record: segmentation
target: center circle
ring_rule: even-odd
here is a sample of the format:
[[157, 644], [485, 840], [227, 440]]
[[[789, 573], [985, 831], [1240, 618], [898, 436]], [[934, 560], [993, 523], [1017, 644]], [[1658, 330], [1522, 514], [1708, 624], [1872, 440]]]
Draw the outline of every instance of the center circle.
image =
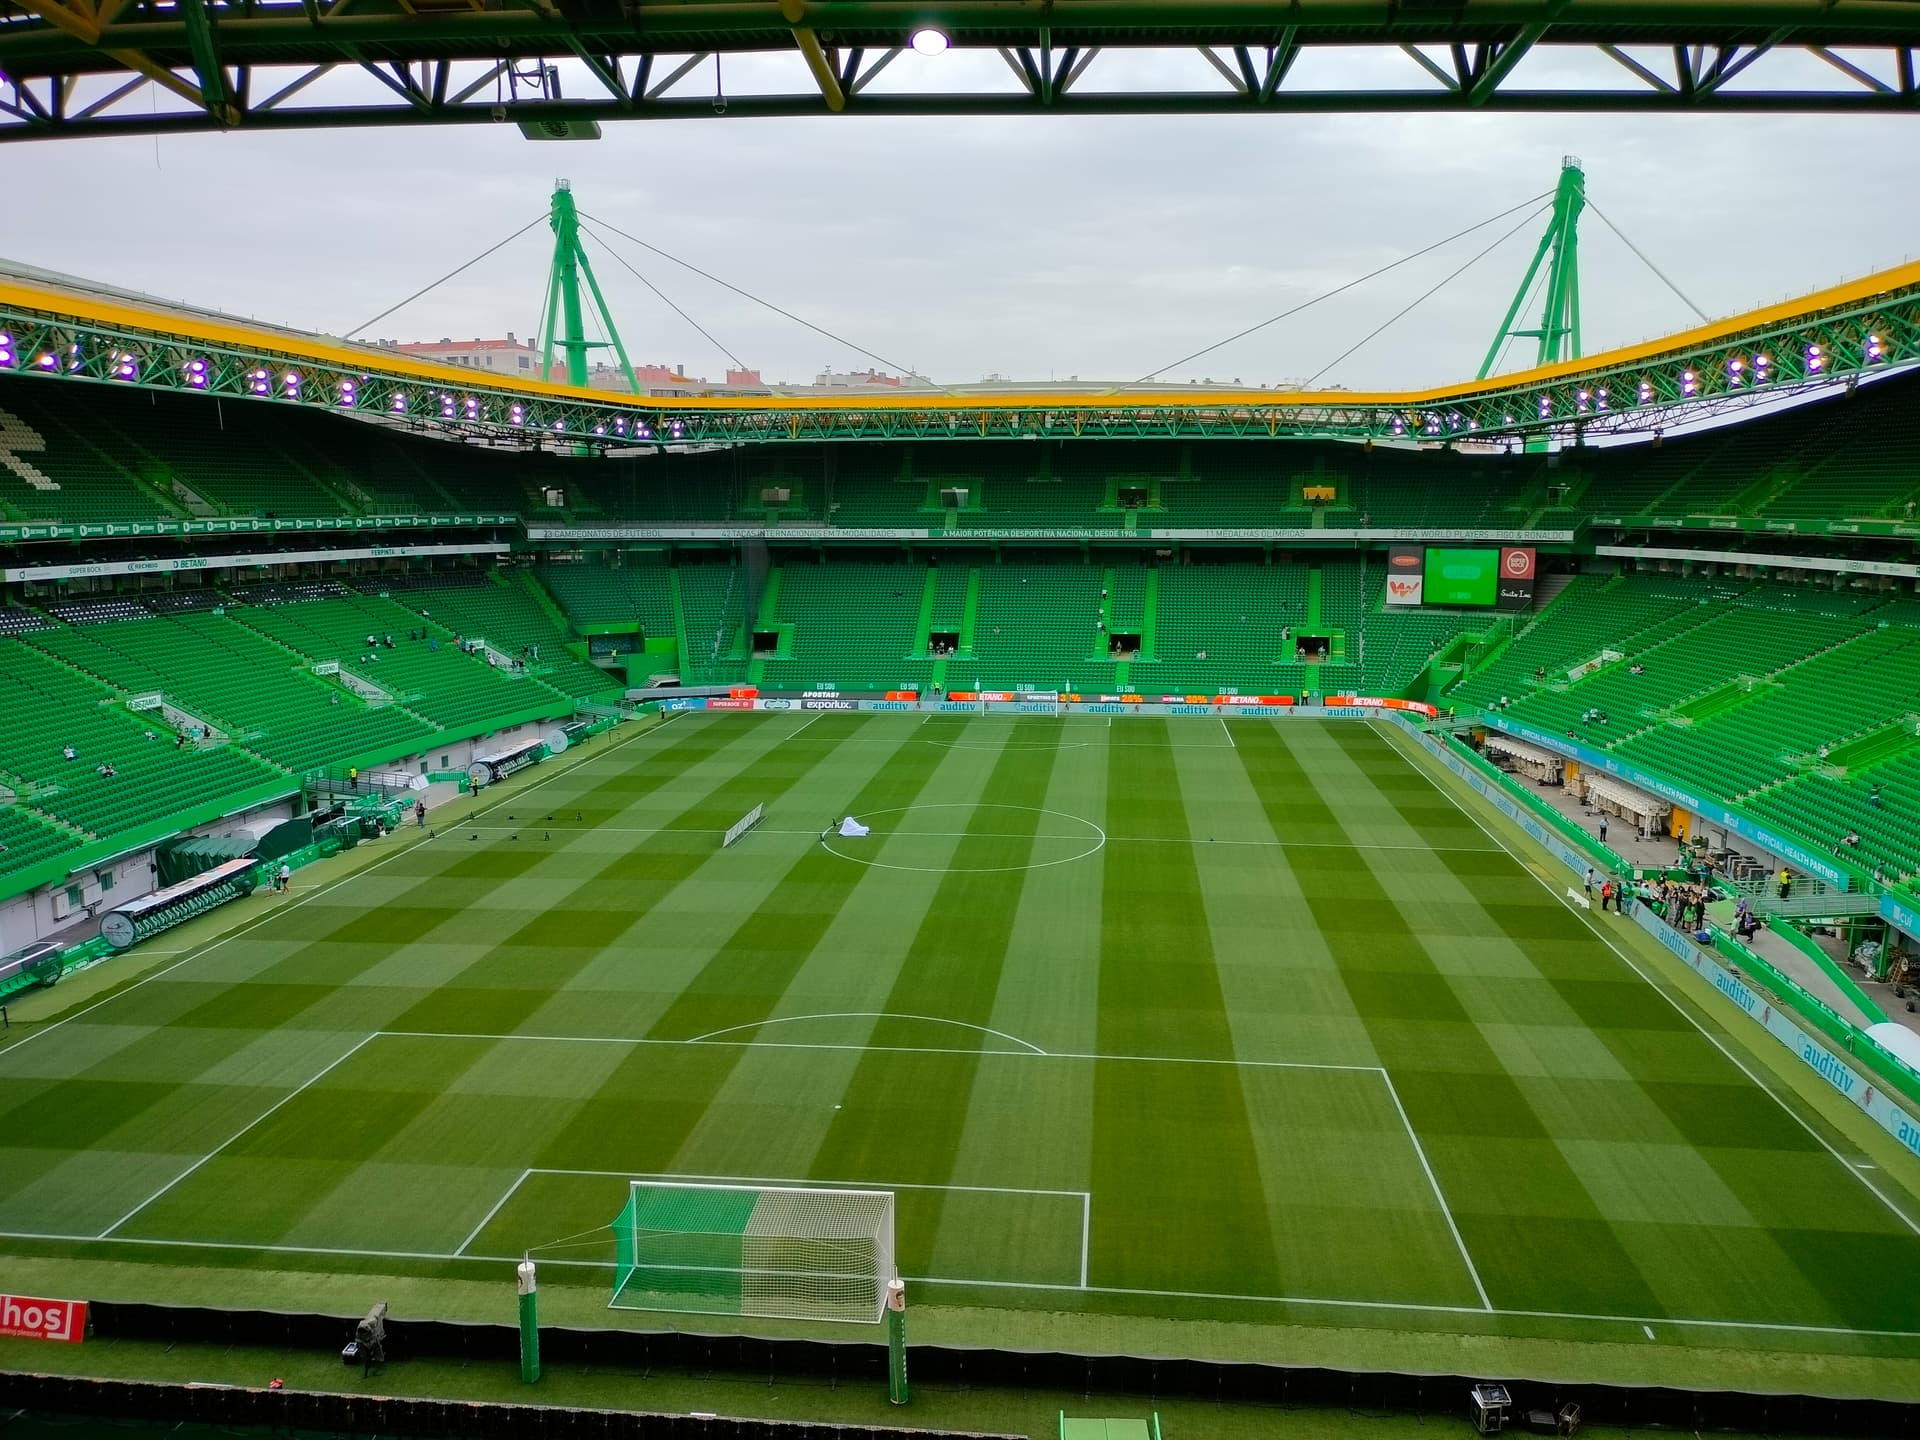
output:
[[834, 831], [821, 838], [821, 847], [840, 858], [874, 868], [933, 874], [964, 873], [1004, 873], [1048, 868], [1088, 858], [1106, 846], [1108, 834], [1096, 823], [1071, 813], [1037, 807], [991, 803], [953, 802], [933, 802], [924, 804], [885, 809], [854, 817], [873, 827], [875, 834], [865, 838], [882, 842], [897, 837], [918, 835], [925, 838], [961, 840], [967, 838], [965, 831], [932, 829], [918, 830], [889, 829], [875, 824], [881, 817], [954, 810], [972, 813], [1000, 811], [1052, 817], [1079, 828], [1082, 833], [1065, 835], [1036, 834], [1032, 839], [1084, 844], [1084, 848], [1056, 859], [1031, 861], [1021, 865], [948, 865], [935, 866], [902, 864], [864, 856], [835, 848], [835, 841], [846, 841]]

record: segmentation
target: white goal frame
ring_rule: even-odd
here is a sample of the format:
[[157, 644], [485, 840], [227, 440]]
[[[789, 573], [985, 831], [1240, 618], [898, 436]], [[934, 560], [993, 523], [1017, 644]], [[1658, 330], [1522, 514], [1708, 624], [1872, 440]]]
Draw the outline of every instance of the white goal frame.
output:
[[613, 1223], [617, 1255], [610, 1307], [792, 1320], [879, 1324], [885, 1317], [888, 1282], [896, 1278], [895, 1195], [891, 1190], [630, 1179], [627, 1204]]

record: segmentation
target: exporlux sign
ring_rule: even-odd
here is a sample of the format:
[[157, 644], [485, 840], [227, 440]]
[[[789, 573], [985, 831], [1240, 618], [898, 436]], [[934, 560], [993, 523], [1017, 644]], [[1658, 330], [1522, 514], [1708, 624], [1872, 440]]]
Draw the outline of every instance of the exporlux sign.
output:
[[0, 1336], [78, 1343], [84, 1338], [88, 1302], [81, 1301], [0, 1295]]

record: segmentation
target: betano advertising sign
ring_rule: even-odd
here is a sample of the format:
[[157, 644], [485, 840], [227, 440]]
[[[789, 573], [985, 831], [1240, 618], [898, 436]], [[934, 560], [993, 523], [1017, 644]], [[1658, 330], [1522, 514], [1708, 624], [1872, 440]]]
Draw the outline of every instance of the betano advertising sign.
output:
[[88, 1302], [81, 1301], [0, 1295], [0, 1336], [35, 1339], [79, 1344], [84, 1338]]

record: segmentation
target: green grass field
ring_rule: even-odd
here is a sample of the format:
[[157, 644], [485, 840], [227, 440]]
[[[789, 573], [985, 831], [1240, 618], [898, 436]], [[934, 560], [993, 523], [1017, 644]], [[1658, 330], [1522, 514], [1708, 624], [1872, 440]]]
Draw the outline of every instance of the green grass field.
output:
[[[398, 1285], [397, 1313], [472, 1313], [480, 1285], [510, 1314], [509, 1261], [530, 1252], [567, 1323], [662, 1324], [660, 1316], [607, 1311], [612, 1221], [634, 1176], [807, 1182], [895, 1189], [901, 1266], [932, 1335], [961, 1342], [1215, 1354], [1227, 1325], [1286, 1359], [1288, 1329], [1352, 1336], [1355, 1361], [1391, 1363], [1378, 1336], [1470, 1337], [1488, 1359], [1506, 1342], [1553, 1341], [1576, 1374], [1582, 1346], [1807, 1354], [1909, 1364], [1920, 1355], [1915, 1175], [1873, 1166], [1821, 1109], [1757, 1077], [1743, 1049], [1661, 989], [1623, 921], [1575, 912], [1369, 722], [789, 715], [683, 717], [481, 805], [471, 821], [387, 853], [342, 882], [309, 871], [291, 896], [250, 900], [254, 918], [76, 1009], [48, 991], [43, 1017], [0, 1040], [0, 1249], [18, 1275], [101, 1296], [301, 1307], [299, 1277], [348, 1275], [361, 1293]], [[763, 801], [765, 824], [724, 852], [718, 832]], [[873, 825], [866, 840], [819, 839], [848, 812]]]

